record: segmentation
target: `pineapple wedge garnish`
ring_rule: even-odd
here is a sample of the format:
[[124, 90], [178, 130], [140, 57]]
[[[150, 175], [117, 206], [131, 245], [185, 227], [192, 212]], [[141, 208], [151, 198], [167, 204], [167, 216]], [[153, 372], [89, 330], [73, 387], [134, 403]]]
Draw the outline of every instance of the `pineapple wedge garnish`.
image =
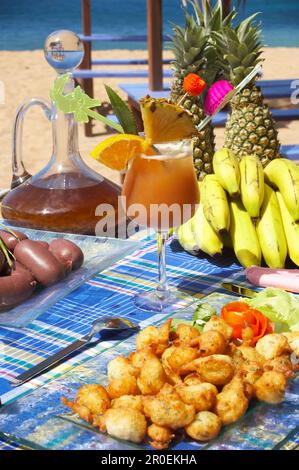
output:
[[141, 110], [146, 138], [150, 143], [154, 144], [190, 138], [198, 133], [193, 121], [192, 114], [180, 106], [172, 103], [166, 99], [155, 99], [149, 96], [147, 96], [140, 101]]

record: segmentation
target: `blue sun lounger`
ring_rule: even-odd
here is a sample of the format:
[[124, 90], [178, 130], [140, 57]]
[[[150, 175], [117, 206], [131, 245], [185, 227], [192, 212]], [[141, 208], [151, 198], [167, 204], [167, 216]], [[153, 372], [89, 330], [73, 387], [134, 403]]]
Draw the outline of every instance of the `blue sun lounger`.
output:
[[[170, 83], [165, 83], [162, 91], [150, 91], [146, 83], [120, 83], [119, 86], [123, 91], [125, 91], [130, 99], [137, 102], [144, 96], [148, 94], [156, 98], [168, 98], [170, 91]], [[260, 80], [258, 84], [261, 88], [265, 98], [271, 99], [276, 98], [289, 98], [294, 89], [292, 87], [292, 83], [294, 80], [291, 79], [287, 80]], [[296, 119], [296, 112], [294, 113], [290, 113], [290, 119]], [[298, 119], [299, 117], [299, 110], [298, 112]], [[293, 110], [287, 110], [290, 111], [295, 111]]]
[[[143, 65], [148, 65], [148, 59], [143, 59], [139, 58], [141, 59], [92, 59], [91, 62], [92, 65], [109, 66], [117, 65], [118, 66], [122, 66]], [[171, 62], [171, 59], [164, 59], [162, 64], [167, 64], [168, 66]]]
[[[106, 69], [79, 69], [73, 72], [73, 76], [78, 79], [99, 78], [148, 78], [148, 70], [112, 70], [108, 68]], [[292, 91], [291, 84], [293, 80], [260, 80], [259, 84], [261, 87], [265, 98], [273, 99], [274, 98], [285, 98], [289, 97]], [[135, 96], [144, 96], [149, 93], [150, 95], [147, 84], [142, 84], [124, 84], [120, 87], [129, 89], [131, 94]], [[124, 60], [116, 61], [103, 59], [103, 60], [98, 59], [91, 62], [101, 65], [110, 65], [114, 64], [123, 65], [130, 65], [134, 62], [137, 64], [147, 63], [147, 59], [128, 60]], [[163, 78], [171, 78], [173, 74], [170, 69], [166, 69], [163, 72]], [[166, 97], [169, 93], [169, 87], [166, 87], [165, 92], [161, 97]]]

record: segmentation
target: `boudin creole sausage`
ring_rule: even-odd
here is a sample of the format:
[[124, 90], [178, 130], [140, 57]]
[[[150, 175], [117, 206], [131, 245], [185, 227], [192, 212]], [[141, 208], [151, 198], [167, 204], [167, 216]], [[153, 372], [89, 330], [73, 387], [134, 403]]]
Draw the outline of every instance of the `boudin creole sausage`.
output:
[[74, 243], [66, 239], [59, 238], [51, 241], [49, 248], [50, 251], [58, 260], [61, 263], [65, 266], [67, 271], [79, 269], [83, 263], [84, 259], [84, 255], [81, 249]]
[[49, 249], [49, 243], [45, 241], [39, 240], [37, 241], [36, 241], [39, 245], [47, 249]]
[[35, 241], [31, 240], [23, 240], [16, 245], [14, 252], [15, 259], [23, 264], [33, 275], [38, 282], [44, 286], [49, 286], [59, 281], [64, 278], [65, 274], [64, 268], [49, 250]]
[[15, 230], [13, 230], [13, 231], [17, 237], [17, 238], [11, 233], [5, 230], [0, 230], [0, 237], [8, 249], [12, 252], [14, 251], [15, 247], [19, 242], [20, 241], [28, 238], [25, 234], [19, 231]]
[[24, 301], [29, 298], [32, 294], [37, 284], [32, 274], [18, 262], [16, 262], [15, 266], [10, 275], [6, 276], [0, 277], [0, 310], [6, 309], [14, 306]]

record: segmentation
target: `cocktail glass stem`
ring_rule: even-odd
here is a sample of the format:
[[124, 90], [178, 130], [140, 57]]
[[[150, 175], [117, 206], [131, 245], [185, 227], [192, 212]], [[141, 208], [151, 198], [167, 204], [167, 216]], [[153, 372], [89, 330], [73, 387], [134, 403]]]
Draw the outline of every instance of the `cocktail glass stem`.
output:
[[170, 289], [167, 281], [166, 266], [166, 248], [169, 235], [168, 231], [163, 231], [161, 232], [157, 232], [158, 258], [158, 282], [155, 289], [139, 293], [133, 298], [133, 302], [136, 307], [142, 310], [155, 313], [164, 312], [170, 312], [175, 311], [182, 306], [186, 306], [194, 302], [194, 298], [189, 295], [176, 289]]
[[166, 299], [169, 295], [169, 291], [168, 287], [166, 269], [166, 246], [168, 238], [168, 232], [157, 232], [158, 255], [158, 278], [159, 280], [157, 288], [157, 296], [162, 300]]

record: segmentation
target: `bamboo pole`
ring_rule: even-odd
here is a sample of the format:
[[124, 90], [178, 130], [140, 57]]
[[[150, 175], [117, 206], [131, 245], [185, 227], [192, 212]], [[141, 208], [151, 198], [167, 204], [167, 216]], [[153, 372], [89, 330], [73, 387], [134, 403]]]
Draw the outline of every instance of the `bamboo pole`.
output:
[[223, 17], [225, 18], [227, 16], [231, 9], [231, 0], [222, 0], [223, 10]]
[[[82, 30], [83, 34], [88, 36], [91, 35], [91, 9], [90, 0], [82, 0], [81, 4], [82, 6]], [[85, 69], [91, 69], [92, 66], [91, 61], [91, 54], [92, 44], [90, 40], [84, 43], [85, 53], [84, 58], [81, 64], [80, 68]], [[86, 78], [82, 80], [82, 87], [89, 96], [93, 98], [94, 94], [93, 89], [93, 78]], [[84, 125], [85, 129], [85, 136], [92, 136], [92, 121], [90, 118], [89, 122]]]
[[150, 90], [163, 90], [163, 80], [162, 57], [162, 0], [147, 0], [147, 17], [148, 39], [149, 74], [149, 86]]

